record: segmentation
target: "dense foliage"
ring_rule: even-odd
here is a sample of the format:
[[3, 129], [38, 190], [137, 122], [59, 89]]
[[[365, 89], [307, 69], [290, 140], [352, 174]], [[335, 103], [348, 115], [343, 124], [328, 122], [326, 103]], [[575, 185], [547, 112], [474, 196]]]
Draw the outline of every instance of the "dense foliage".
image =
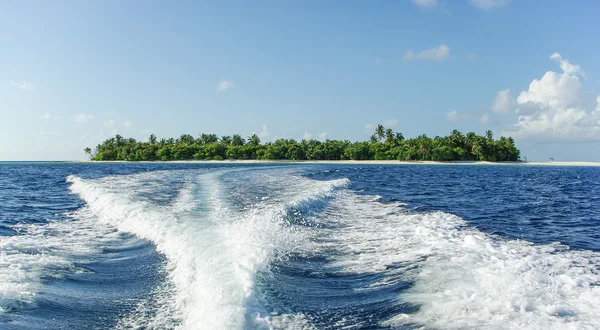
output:
[[515, 146], [513, 138], [502, 137], [495, 141], [491, 131], [487, 131], [484, 137], [471, 132], [465, 135], [456, 129], [448, 136], [431, 138], [423, 135], [410, 139], [405, 139], [402, 134], [378, 125], [370, 141], [356, 142], [333, 140], [319, 141], [314, 139], [298, 141], [291, 139], [281, 139], [263, 144], [255, 133], [246, 140], [240, 135], [218, 137], [214, 134], [201, 134], [198, 138], [185, 134], [176, 139], [171, 138], [158, 140], [155, 135], [150, 135], [148, 142], [139, 142], [132, 138], [126, 139], [118, 135], [105, 141], [96, 147], [94, 153], [89, 147], [84, 150], [94, 160], [126, 160], [130, 161], [173, 160], [193, 160], [253, 159], [276, 160], [282, 159], [295, 160], [425, 160], [443, 161], [464, 160], [515, 161], [520, 160], [520, 152]]

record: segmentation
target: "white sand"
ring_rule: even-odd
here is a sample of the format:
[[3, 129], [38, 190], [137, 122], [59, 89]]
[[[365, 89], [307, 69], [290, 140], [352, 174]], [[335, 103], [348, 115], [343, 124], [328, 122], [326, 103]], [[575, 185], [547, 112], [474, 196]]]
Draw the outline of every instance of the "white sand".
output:
[[[476, 161], [458, 161], [448, 162], [426, 161], [407, 161], [385, 160], [365, 160], [361, 161], [343, 160], [338, 161], [334, 160], [306, 161], [276, 160], [228, 160], [216, 161], [194, 160], [177, 161], [168, 161], [164, 162], [160, 161], [144, 161], [135, 163], [163, 163], [183, 164], [188, 163], [211, 164], [302, 164], [329, 164], [352, 165], [470, 165], [507, 166], [600, 166], [600, 162], [567, 162], [563, 161], [541, 162], [498, 162]], [[134, 163], [126, 161], [85, 161], [88, 163]]]

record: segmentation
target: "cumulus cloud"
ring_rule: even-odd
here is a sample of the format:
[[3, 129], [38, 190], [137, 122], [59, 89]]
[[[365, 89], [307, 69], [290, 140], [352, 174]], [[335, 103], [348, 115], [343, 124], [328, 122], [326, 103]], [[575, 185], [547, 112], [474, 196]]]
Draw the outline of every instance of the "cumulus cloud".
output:
[[365, 124], [364, 129], [364, 131], [365, 133], [370, 135], [371, 134], [374, 132], [377, 125], [373, 124]]
[[312, 134], [307, 131], [305, 131], [302, 138], [304, 140], [310, 140], [312, 138]]
[[453, 122], [472, 120], [477, 121], [481, 124], [485, 124], [489, 123], [490, 117], [486, 114], [482, 114], [476, 111], [470, 112], [462, 112], [460, 113], [455, 110], [446, 113], [446, 120]]
[[412, 0], [413, 3], [419, 7], [424, 8], [432, 8], [438, 5], [437, 0]]
[[321, 132], [318, 137], [318, 138], [320, 141], [324, 141], [327, 140], [328, 136], [328, 133], [326, 132]]
[[51, 115], [49, 113], [45, 113], [41, 115], [40, 114], [40, 119], [42, 119], [46, 120], [50, 119]]
[[469, 0], [470, 3], [477, 8], [483, 10], [491, 10], [497, 8], [503, 7], [509, 4], [509, 0]]
[[582, 75], [583, 71], [578, 65], [569, 64], [568, 60], [562, 58], [558, 53], [550, 55], [550, 59], [557, 61], [564, 73], [550, 71], [546, 72], [542, 78], [533, 80], [528, 89], [521, 92], [516, 101], [516, 108], [517, 122], [506, 129], [507, 134], [521, 138], [541, 142], [561, 142], [570, 141], [574, 142], [595, 141], [600, 141], [600, 97], [584, 90], [578, 75]]
[[509, 112], [514, 109], [515, 104], [515, 100], [512, 96], [510, 89], [505, 89], [499, 91], [495, 100], [492, 106], [492, 111], [496, 113], [504, 114]]
[[390, 119], [383, 122], [382, 125], [387, 128], [393, 128], [398, 125], [399, 121], [398, 119]]
[[447, 45], [443, 44], [440, 46], [425, 50], [415, 52], [411, 49], [407, 51], [403, 57], [404, 61], [415, 60], [425, 60], [440, 61], [448, 57], [450, 53], [450, 49]]
[[455, 122], [459, 120], [459, 116], [456, 110], [452, 110], [446, 114], [446, 119], [451, 122]]
[[583, 77], [585, 77], [585, 72], [581, 69], [580, 65], [574, 65], [570, 63], [567, 59], [563, 59], [561, 55], [560, 54], [555, 52], [549, 58], [556, 61], [556, 62], [560, 64], [560, 68], [562, 69], [565, 74], [572, 75], [578, 74], [582, 76]]
[[79, 113], [75, 115], [75, 122], [80, 123], [86, 123], [92, 119], [94, 117], [90, 114], [83, 113]]
[[218, 93], [219, 92], [223, 92], [234, 87], [235, 86], [233, 82], [230, 80], [221, 80], [218, 84], [216, 89]]
[[104, 127], [109, 128], [113, 127], [114, 125], [114, 120], [107, 120], [105, 121], [104, 122]]
[[35, 89], [35, 87], [33, 84], [26, 82], [16, 82], [11, 80], [10, 83], [13, 86], [17, 88], [22, 91], [30, 91]]
[[130, 127], [134, 124], [130, 121], [125, 121], [123, 124], [124, 127]]

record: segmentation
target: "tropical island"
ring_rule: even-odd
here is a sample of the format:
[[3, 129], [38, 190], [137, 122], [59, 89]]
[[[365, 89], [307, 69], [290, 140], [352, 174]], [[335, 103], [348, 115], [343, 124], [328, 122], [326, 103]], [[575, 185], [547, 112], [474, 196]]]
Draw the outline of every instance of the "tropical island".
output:
[[471, 132], [465, 135], [457, 130], [453, 130], [450, 135], [431, 138], [423, 134], [414, 138], [405, 139], [402, 133], [387, 129], [382, 125], [378, 125], [369, 141], [328, 140], [322, 141], [312, 139], [299, 141], [284, 138], [262, 144], [258, 134], [252, 134], [246, 140], [239, 134], [219, 137], [215, 134], [200, 134], [198, 138], [183, 133], [178, 139], [158, 139], [153, 133], [145, 143], [117, 135], [96, 146], [95, 151], [88, 147], [83, 150], [93, 161], [159, 161], [182, 160], [351, 160], [390, 160], [415, 161], [520, 161], [520, 153], [511, 137], [495, 140], [491, 131], [487, 130], [484, 137]]

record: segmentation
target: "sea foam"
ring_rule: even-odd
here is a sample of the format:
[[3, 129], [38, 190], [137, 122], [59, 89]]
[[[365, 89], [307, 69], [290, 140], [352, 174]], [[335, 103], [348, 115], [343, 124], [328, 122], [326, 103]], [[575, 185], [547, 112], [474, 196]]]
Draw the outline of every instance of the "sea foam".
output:
[[[400, 314], [381, 324], [385, 326], [422, 325], [428, 328], [557, 329], [600, 329], [600, 319], [597, 312], [600, 304], [600, 254], [589, 251], [573, 251], [560, 244], [539, 245], [520, 240], [508, 240], [484, 233], [468, 225], [462, 218], [444, 212], [410, 213], [401, 203], [379, 203], [376, 196], [357, 195], [349, 191], [340, 191], [320, 221], [336, 224], [333, 230], [324, 230], [325, 239], [321, 248], [338, 250], [331, 263], [348, 273], [388, 273], [397, 268], [405, 279], [414, 281], [414, 285], [398, 297], [399, 301], [421, 306], [416, 314]], [[385, 279], [374, 285], [385, 285]]]
[[[259, 328], [272, 328], [271, 320], [260, 304], [253, 289], [255, 273], [264, 269], [274, 257], [285, 255], [288, 250], [302, 244], [303, 236], [300, 231], [286, 224], [286, 209], [294, 204], [332, 193], [333, 188], [347, 184], [347, 179], [321, 182], [295, 176], [288, 176], [277, 180], [285, 192], [276, 198], [261, 199], [243, 210], [232, 208], [227, 204], [227, 190], [235, 187], [223, 187], [222, 177], [231, 171], [222, 171], [200, 175], [195, 180], [184, 185], [179, 195], [171, 205], [161, 206], [139, 198], [131, 187], [140, 178], [133, 176], [114, 177], [96, 180], [86, 180], [73, 176], [67, 178], [72, 184], [70, 189], [86, 201], [90, 211], [99, 221], [153, 242], [159, 252], [165, 255], [167, 262], [165, 267], [169, 283], [155, 291], [162, 297], [156, 298], [159, 310], [152, 313], [143, 313], [144, 305], [123, 320], [120, 327], [229, 329], [246, 327]], [[248, 180], [255, 182], [264, 181], [260, 174], [249, 174]]]

